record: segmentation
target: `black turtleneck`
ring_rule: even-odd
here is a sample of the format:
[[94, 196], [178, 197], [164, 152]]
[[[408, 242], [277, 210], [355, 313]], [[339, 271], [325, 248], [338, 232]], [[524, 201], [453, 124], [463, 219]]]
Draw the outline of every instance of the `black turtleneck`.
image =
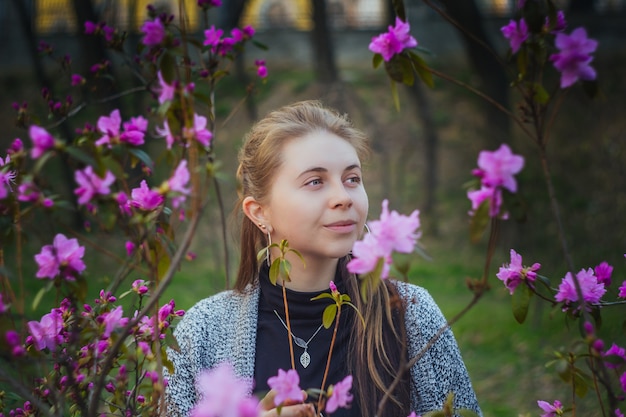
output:
[[[267, 379], [278, 374], [278, 369], [286, 370], [291, 369], [288, 332], [275, 313], [286, 323], [282, 290], [282, 286], [271, 284], [268, 274], [268, 267], [264, 264], [259, 275], [260, 287], [259, 314], [256, 346], [255, 379], [255, 393], [263, 395], [269, 390]], [[330, 290], [311, 292], [300, 292], [286, 289], [292, 334], [307, 342], [322, 325], [322, 316], [324, 308], [335, 301], [327, 298], [311, 301], [312, 298], [324, 292], [330, 293]], [[293, 343], [296, 370], [300, 377], [300, 387], [305, 390], [311, 388], [320, 389], [327, 361], [334, 327], [334, 322], [328, 330], [322, 327], [308, 344], [308, 353], [310, 357], [310, 363], [306, 368], [299, 362], [304, 349]], [[350, 306], [343, 306], [341, 310], [340, 322], [332, 354], [329, 371], [326, 381], [325, 388], [342, 380], [348, 375], [348, 349], [351, 329], [353, 325], [353, 320], [358, 319]], [[331, 416], [336, 417], [347, 417], [360, 415], [354, 403], [350, 409], [339, 409]], [[341, 293], [345, 293], [345, 286], [338, 268], [334, 281]]]

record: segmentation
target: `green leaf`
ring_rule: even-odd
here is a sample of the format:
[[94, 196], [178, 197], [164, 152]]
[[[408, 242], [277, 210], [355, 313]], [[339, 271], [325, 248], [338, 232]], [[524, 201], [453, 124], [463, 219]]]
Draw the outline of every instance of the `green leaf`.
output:
[[373, 67], [374, 69], [378, 68], [383, 61], [383, 58], [381, 54], [377, 53], [376, 52], [373, 56], [372, 61]]
[[417, 54], [411, 51], [410, 50], [409, 54], [411, 58], [414, 68], [421, 80], [430, 88], [434, 88], [434, 82], [431, 71], [425, 61]]
[[49, 291], [52, 287], [55, 281], [51, 280], [43, 287], [41, 288], [40, 289], [36, 295], [32, 303], [32, 310], [36, 310], [43, 297], [43, 295]]
[[159, 258], [157, 267], [158, 283], [164, 277], [168, 270], [171, 264], [171, 260], [169, 255], [166, 250], [162, 250], [160, 254], [160, 258]]
[[285, 282], [290, 282], [291, 280], [290, 275], [291, 267], [291, 263], [286, 259], [281, 259], [280, 266], [280, 274]]
[[457, 409], [456, 412], [458, 414], [462, 417], [479, 417], [478, 414], [471, 410], [467, 409]]
[[545, 104], [549, 101], [550, 97], [550, 95], [540, 83], [535, 83], [534, 86], [534, 95], [533, 97], [534, 101], [540, 104]]
[[269, 271], [269, 276], [270, 282], [274, 285], [276, 285], [279, 274], [280, 268], [280, 259], [278, 258], [273, 261], [272, 262]]
[[341, 294], [340, 299], [341, 302], [351, 302], [351, 299], [349, 295], [345, 294]]
[[166, 349], [162, 348], [162, 360], [163, 364], [166, 368], [170, 374], [174, 374], [175, 370], [173, 362], [168, 358]]
[[324, 293], [319, 294], [319, 295], [312, 298], [309, 300], [313, 301], [321, 299], [328, 298], [334, 300], [333, 296], [329, 293], [324, 292]]
[[37, 161], [33, 169], [32, 173], [35, 177], [36, 176], [46, 163], [54, 154], [54, 152], [52, 152], [48, 151], [43, 154]]
[[173, 55], [167, 51], [162, 55], [159, 66], [162, 76], [165, 82], [171, 84], [175, 78], [176, 74], [176, 61]]
[[528, 58], [527, 49], [523, 47], [518, 51], [516, 60], [518, 72], [520, 77], [523, 78], [525, 77], [528, 65]]
[[400, 67], [402, 71], [402, 83], [408, 86], [412, 86], [414, 82], [414, 71], [412, 63], [406, 56], [402, 55], [400, 57]]
[[258, 41], [254, 40], [252, 40], [251, 43], [262, 50], [269, 50], [269, 47], [266, 45]]
[[404, 78], [404, 73], [401, 60], [400, 55], [396, 55], [389, 61], [384, 62], [386, 72], [392, 80], [398, 82], [402, 83]]
[[512, 296], [512, 304], [513, 314], [517, 322], [521, 324], [524, 322], [527, 316], [529, 305], [530, 300], [533, 294], [531, 290], [526, 283], [520, 283], [515, 290]]
[[64, 149], [69, 155], [85, 164], [93, 167], [97, 167], [96, 161], [89, 155], [82, 150], [73, 146], [69, 146]]
[[490, 221], [489, 210], [489, 205], [490, 201], [487, 199], [486, 201], [485, 199], [474, 213], [470, 220], [470, 240], [472, 243], [476, 243], [480, 240]]
[[[144, 163], [144, 165], [152, 170], [154, 169], [154, 164], [150, 157], [147, 153], [140, 149], [134, 148], [129, 148], [129, 153]], [[133, 167], [137, 164], [136, 163], [132, 163]]]
[[175, 337], [172, 332], [166, 332], [165, 338], [165, 342], [167, 346], [171, 348], [175, 351], [179, 353], [180, 353], [180, 349], [181, 350], [176, 338]]
[[400, 19], [406, 22], [406, 13], [403, 0], [392, 0], [393, 7], [396, 14]]
[[574, 375], [574, 379], [573, 381], [576, 395], [580, 398], [582, 398], [587, 394], [588, 390], [588, 383], [584, 376], [575, 371]]
[[330, 304], [324, 309], [323, 316], [323, 324], [326, 329], [330, 328], [336, 316], [338, 308], [336, 304]]
[[393, 80], [391, 80], [391, 93], [394, 103], [395, 107], [397, 111], [400, 111], [400, 102], [397, 89], [396, 82]]

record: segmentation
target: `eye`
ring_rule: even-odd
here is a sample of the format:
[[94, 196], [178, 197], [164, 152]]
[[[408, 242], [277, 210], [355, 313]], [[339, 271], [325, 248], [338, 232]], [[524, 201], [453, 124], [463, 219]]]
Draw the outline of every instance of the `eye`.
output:
[[305, 183], [306, 186], [317, 186], [322, 184], [322, 180], [319, 178], [315, 178]]
[[361, 177], [356, 175], [355, 175], [348, 177], [346, 180], [347, 183], [354, 184], [360, 184], [362, 181]]

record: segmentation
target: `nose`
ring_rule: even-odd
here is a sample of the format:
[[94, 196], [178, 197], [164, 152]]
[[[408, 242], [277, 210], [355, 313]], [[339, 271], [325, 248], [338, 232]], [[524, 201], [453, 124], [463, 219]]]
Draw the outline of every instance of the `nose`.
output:
[[342, 183], [333, 188], [333, 192], [330, 199], [330, 206], [333, 208], [350, 208], [353, 204], [352, 196]]

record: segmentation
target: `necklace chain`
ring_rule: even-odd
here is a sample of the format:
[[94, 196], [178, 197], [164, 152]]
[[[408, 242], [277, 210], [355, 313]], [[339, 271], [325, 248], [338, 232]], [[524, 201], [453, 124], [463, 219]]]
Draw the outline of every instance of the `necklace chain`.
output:
[[321, 330], [323, 326], [323, 322], [310, 338], [306, 342], [303, 338], [298, 337], [291, 332], [286, 324], [282, 318], [276, 310], [273, 310], [275, 314], [278, 318], [283, 326], [291, 335], [296, 345], [304, 349], [303, 353], [300, 357], [300, 362], [304, 368], [308, 367], [311, 360], [310, 355], [308, 352], [308, 345], [313, 339]]

